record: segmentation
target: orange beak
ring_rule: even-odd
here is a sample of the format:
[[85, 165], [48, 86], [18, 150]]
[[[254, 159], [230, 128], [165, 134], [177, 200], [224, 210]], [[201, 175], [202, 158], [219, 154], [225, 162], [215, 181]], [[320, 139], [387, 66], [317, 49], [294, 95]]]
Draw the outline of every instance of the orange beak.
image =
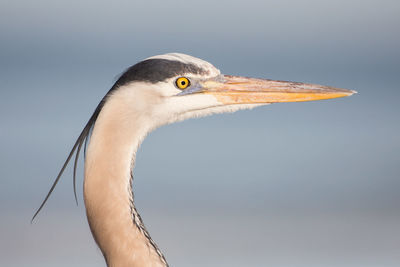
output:
[[295, 82], [281, 81], [234, 76], [224, 75], [221, 80], [208, 80], [201, 83], [201, 89], [195, 93], [209, 94], [214, 96], [220, 102], [227, 105], [234, 104], [257, 104], [266, 103], [289, 102], [295, 102], [319, 100], [349, 96], [357, 92], [351, 90], [335, 88], [327, 86]]

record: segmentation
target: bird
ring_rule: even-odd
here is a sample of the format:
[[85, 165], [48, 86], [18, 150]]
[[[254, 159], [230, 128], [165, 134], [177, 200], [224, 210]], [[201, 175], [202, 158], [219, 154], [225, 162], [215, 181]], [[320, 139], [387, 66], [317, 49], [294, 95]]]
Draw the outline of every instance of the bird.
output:
[[207, 61], [181, 53], [169, 53], [147, 58], [128, 68], [117, 80], [100, 102], [80, 134], [44, 200], [34, 214], [32, 222], [41, 210], [56, 186], [68, 164], [75, 155], [74, 162], [73, 181], [75, 198], [77, 202], [76, 187], [76, 169], [82, 147], [84, 147], [85, 160], [83, 189], [87, 220], [94, 239], [103, 254], [106, 265], [110, 267], [168, 267], [167, 260], [148, 232], [135, 206], [132, 185], [136, 153], [143, 140], [149, 132], [161, 126], [191, 118], [201, 117], [218, 113], [232, 112], [280, 102], [297, 102], [345, 97], [356, 93], [355, 91], [313, 84], [236, 76], [221, 74], [220, 70]]

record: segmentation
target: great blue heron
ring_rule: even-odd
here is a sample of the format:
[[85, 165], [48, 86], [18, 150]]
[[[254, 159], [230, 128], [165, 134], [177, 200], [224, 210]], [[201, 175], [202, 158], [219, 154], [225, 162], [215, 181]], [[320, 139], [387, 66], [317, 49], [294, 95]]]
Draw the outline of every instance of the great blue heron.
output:
[[132, 169], [134, 165], [136, 152], [143, 139], [149, 132], [162, 125], [190, 118], [225, 112], [230, 112], [278, 102], [295, 102], [335, 98], [353, 95], [354, 91], [319, 85], [224, 75], [210, 63], [188, 55], [173, 53], [151, 57], [132, 66], [120, 77], [99, 104], [78, 138], [49, 192], [34, 216], [33, 220], [45, 203], [59, 180], [65, 168], [75, 153], [74, 168], [74, 191], [76, 199], [75, 178], [79, 154], [82, 147], [90, 137], [85, 160], [84, 197], [88, 222], [94, 238], [101, 250], [108, 266], [119, 267], [168, 266], [167, 261], [147, 231], [134, 205], [132, 186]]

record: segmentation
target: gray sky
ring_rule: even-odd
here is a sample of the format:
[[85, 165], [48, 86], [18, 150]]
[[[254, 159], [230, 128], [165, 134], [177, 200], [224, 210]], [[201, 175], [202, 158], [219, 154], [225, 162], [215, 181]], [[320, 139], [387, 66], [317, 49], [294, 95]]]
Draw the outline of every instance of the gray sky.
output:
[[1, 186], [0, 191], [0, 262], [8, 266], [102, 266], [103, 261], [90, 236], [82, 205], [82, 171], [79, 177], [79, 209], [74, 206], [70, 169], [65, 175], [34, 225], [29, 225], [30, 217], [46, 193], [79, 133], [98, 102], [125, 68], [146, 57], [167, 52], [183, 52], [208, 60], [224, 73], [275, 79], [309, 82], [357, 90], [359, 94], [343, 99], [305, 103], [276, 104], [252, 110], [188, 121], [164, 127], [151, 134], [140, 148], [134, 174], [135, 201], [153, 238], [157, 241], [172, 266], [352, 266], [398, 266], [400, 241], [400, 196], [397, 190], [400, 186], [399, 89], [400, 5], [398, 1], [199, 1], [112, 1], [2, 1], [0, 5], [0, 123]]

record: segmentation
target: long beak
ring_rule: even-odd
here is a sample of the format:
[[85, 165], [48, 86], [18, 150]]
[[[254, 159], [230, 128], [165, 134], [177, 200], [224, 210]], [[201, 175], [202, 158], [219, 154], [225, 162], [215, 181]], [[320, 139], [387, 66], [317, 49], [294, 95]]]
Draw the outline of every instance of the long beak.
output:
[[280, 81], [264, 79], [259, 79], [236, 76], [223, 75], [221, 80], [208, 80], [201, 83], [201, 89], [196, 93], [209, 94], [217, 98], [217, 100], [224, 104], [241, 104], [264, 103], [289, 102], [296, 102], [318, 100], [335, 98], [349, 96], [357, 92], [351, 90], [335, 88], [326, 86], [296, 82]]

